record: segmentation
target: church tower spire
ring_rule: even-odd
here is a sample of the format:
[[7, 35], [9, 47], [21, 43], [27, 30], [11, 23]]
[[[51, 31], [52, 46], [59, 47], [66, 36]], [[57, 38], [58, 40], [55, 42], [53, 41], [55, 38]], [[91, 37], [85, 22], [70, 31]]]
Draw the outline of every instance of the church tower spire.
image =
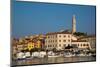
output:
[[73, 15], [72, 20], [72, 33], [75, 33], [76, 31], [76, 20], [75, 15]]

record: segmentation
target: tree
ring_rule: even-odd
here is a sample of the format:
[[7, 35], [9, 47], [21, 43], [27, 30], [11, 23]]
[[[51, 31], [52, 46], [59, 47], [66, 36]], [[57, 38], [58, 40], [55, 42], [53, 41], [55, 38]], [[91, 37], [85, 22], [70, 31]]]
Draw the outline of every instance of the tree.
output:
[[51, 49], [55, 52], [56, 52], [56, 48]]
[[87, 36], [87, 33], [79, 32], [75, 32], [74, 35], [79, 36]]

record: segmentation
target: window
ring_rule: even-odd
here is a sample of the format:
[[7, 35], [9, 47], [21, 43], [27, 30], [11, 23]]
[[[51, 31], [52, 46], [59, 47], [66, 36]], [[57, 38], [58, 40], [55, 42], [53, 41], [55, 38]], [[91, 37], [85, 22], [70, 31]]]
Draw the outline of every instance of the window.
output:
[[47, 41], [50, 42], [50, 41], [51, 40]]
[[52, 45], [49, 46], [52, 47]]
[[70, 38], [70, 35], [68, 35], [68, 38]]
[[79, 44], [78, 45], [79, 47]]
[[52, 40], [51, 41], [52, 43]]
[[57, 38], [57, 35], [54, 36]]
[[54, 40], [51, 41], [54, 42]]
[[54, 41], [57, 42], [57, 40]]
[[50, 47], [50, 45], [47, 46]]
[[52, 46], [55, 47], [55, 45]]
[[70, 42], [70, 40], [67, 41]]
[[49, 35], [48, 38], [50, 38]]
[[67, 44], [64, 44], [64, 48], [66, 45]]
[[66, 35], [63, 36], [66, 37]]
[[55, 44], [55, 47], [57, 47], [57, 44]]
[[85, 45], [88, 46], [88, 45], [89, 44]]
[[66, 42], [66, 40], [63, 40], [63, 42]]
[[58, 41], [61, 42], [61, 40]]
[[58, 36], [61, 37], [61, 35]]
[[82, 45], [85, 46], [85, 44]]
[[59, 44], [59, 47], [61, 47], [61, 44]]

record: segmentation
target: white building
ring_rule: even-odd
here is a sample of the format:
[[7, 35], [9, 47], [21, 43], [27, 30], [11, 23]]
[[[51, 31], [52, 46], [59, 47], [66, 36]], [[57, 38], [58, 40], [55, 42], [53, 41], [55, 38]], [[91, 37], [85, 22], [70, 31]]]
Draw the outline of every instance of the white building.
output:
[[73, 41], [72, 39], [72, 45], [74, 45], [78, 47], [78, 49], [91, 49], [90, 42], [86, 41], [87, 40], [83, 40], [77, 41], [79, 40], [75, 41], [76, 40]]
[[77, 40], [77, 39], [74, 35], [69, 32], [56, 32], [52, 33], [47, 33], [46, 36], [47, 36], [45, 40], [45, 46], [47, 50], [51, 50], [55, 48], [58, 50], [64, 50], [66, 46], [67, 48], [68, 45], [73, 46], [74, 45], [75, 46], [76, 45], [79, 49], [83, 48], [81, 49], [86, 48], [91, 48], [90, 43], [86, 41], [81, 41]]
[[91, 49], [95, 49], [96, 47], [96, 36], [95, 35], [91, 35], [89, 36], [78, 38], [81, 40], [85, 40], [89, 42], [91, 47]]
[[59, 32], [47, 33], [46, 36], [45, 42], [45, 46], [47, 50], [53, 50], [51, 49], [56, 48], [58, 50], [64, 50], [66, 46], [67, 48], [68, 44], [70, 46], [75, 46], [80, 49], [87, 49], [87, 48], [91, 49], [90, 42], [85, 40], [78, 40], [78, 38], [74, 35], [72, 34], [76, 32], [76, 20], [75, 15], [73, 15], [72, 20], [72, 31], [71, 32], [67, 30]]

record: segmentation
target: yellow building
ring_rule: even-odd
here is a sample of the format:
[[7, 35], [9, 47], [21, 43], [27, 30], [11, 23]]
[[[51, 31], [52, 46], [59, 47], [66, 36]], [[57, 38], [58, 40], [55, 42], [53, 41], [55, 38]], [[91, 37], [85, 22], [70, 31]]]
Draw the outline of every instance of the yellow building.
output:
[[34, 43], [33, 42], [29, 42], [27, 48], [28, 46], [28, 50], [30, 50], [34, 48]]
[[36, 48], [41, 48], [41, 41], [38, 40], [36, 46]]

